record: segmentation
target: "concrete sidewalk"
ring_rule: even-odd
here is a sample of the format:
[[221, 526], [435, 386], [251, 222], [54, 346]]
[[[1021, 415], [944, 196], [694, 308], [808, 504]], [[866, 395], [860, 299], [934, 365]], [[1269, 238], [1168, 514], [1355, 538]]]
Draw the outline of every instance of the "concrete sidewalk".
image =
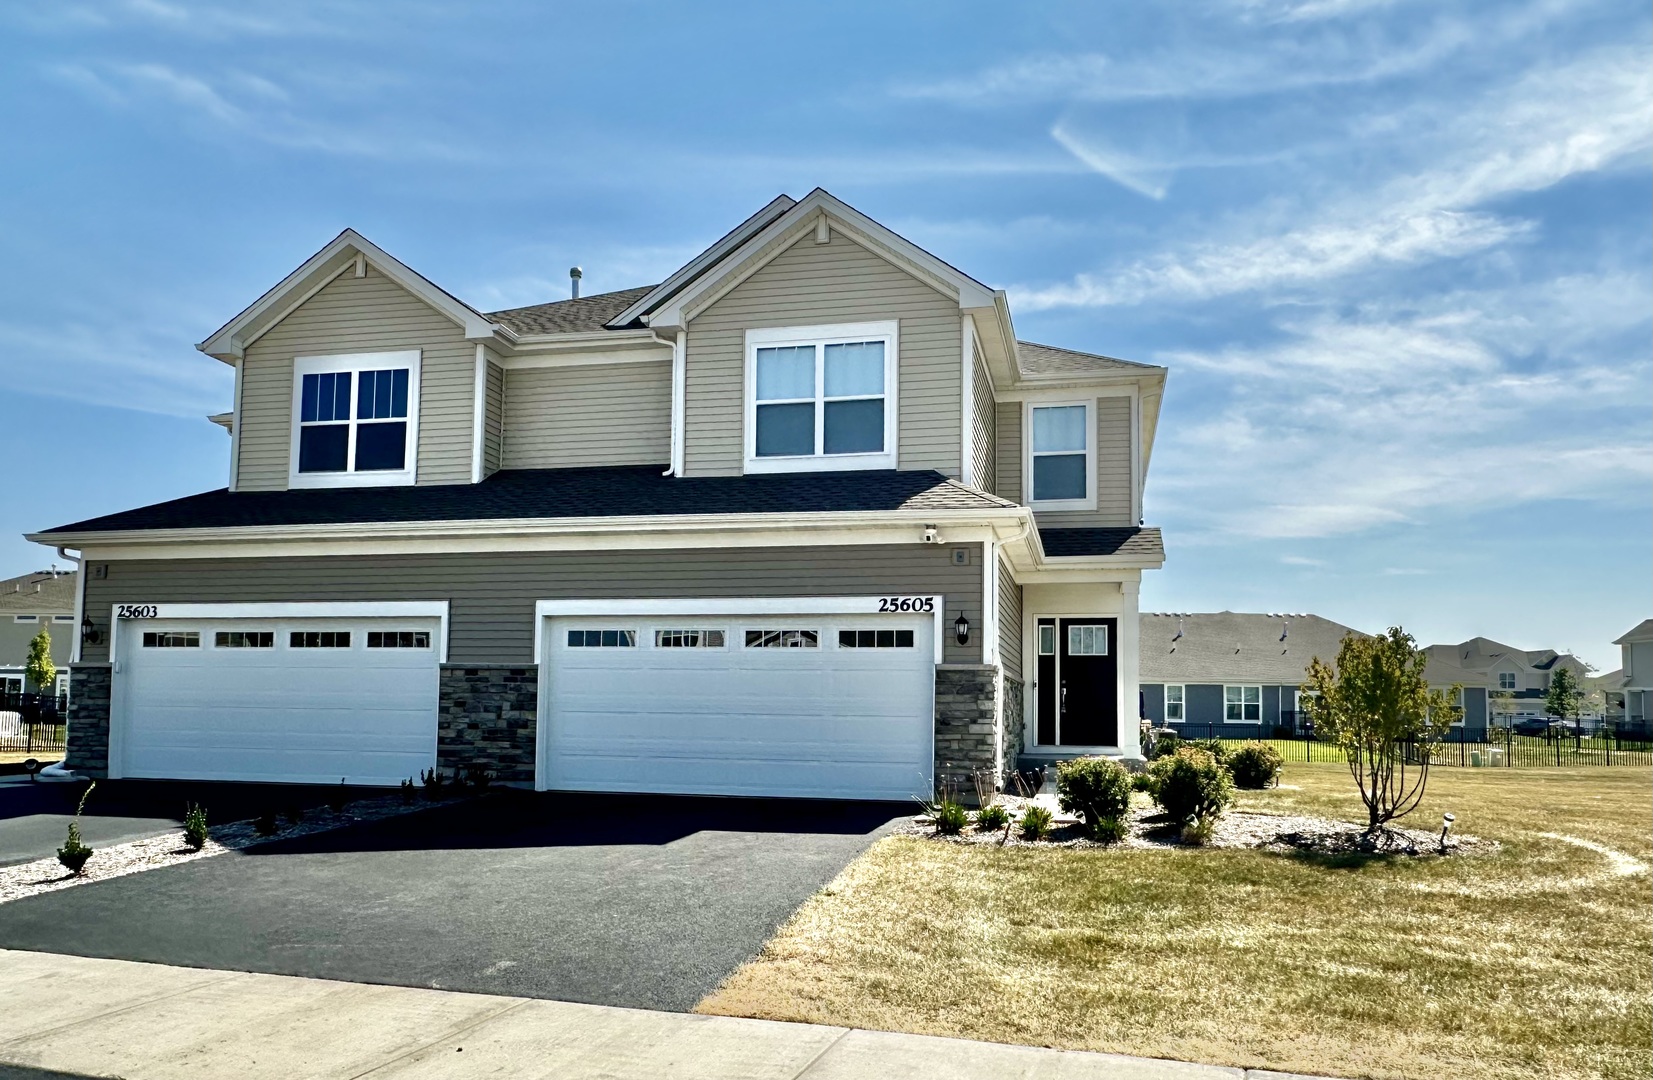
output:
[[978, 1076], [1048, 1080], [1281, 1080], [1286, 1074], [811, 1025], [657, 1012], [550, 1001], [146, 964], [0, 949], [0, 1076], [116, 1076], [131, 1080], [230, 1075], [241, 1079], [522, 1077], [725, 1080], [837, 1080], [865, 1077], [889, 1080]]

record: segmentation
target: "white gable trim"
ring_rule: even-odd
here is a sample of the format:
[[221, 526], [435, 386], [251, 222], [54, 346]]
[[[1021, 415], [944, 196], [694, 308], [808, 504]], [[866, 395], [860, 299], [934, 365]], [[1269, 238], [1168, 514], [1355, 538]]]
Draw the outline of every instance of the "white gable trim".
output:
[[304, 302], [346, 270], [356, 268], [360, 277], [367, 264], [463, 328], [467, 339], [478, 340], [498, 337], [514, 342], [515, 335], [423, 277], [351, 229], [347, 229], [197, 347], [201, 351], [230, 364], [244, 355], [245, 349]]
[[[991, 289], [915, 245], [818, 187], [764, 228], [745, 240], [653, 311], [641, 314], [647, 324], [657, 327], [686, 325], [688, 320], [790, 245], [785, 242], [795, 230], [800, 234], [815, 228], [817, 215], [825, 214], [840, 233], [954, 299], [964, 308], [989, 308], [995, 306], [995, 294]], [[757, 267], [748, 265], [756, 255], [761, 257]]]

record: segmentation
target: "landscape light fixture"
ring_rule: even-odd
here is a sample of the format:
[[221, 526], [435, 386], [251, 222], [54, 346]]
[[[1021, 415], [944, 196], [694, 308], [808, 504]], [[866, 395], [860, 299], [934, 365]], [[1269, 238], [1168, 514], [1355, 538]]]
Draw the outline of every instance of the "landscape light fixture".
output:
[[1455, 821], [1455, 815], [1449, 812], [1443, 814], [1443, 825], [1440, 837], [1440, 853], [1444, 855], [1447, 851], [1446, 843], [1447, 835], [1452, 825]]
[[970, 624], [961, 608], [959, 615], [954, 624], [955, 637], [959, 645], [967, 645], [969, 641]]

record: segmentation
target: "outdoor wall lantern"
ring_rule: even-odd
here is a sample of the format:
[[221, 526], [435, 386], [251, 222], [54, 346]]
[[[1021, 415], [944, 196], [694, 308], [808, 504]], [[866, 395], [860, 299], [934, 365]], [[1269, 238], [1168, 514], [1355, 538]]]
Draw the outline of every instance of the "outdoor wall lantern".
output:
[[89, 614], [83, 618], [80, 628], [82, 643], [96, 645], [100, 639], [100, 634]]
[[967, 645], [969, 641], [970, 625], [961, 608], [960, 613], [954, 624], [955, 637], [959, 645]]

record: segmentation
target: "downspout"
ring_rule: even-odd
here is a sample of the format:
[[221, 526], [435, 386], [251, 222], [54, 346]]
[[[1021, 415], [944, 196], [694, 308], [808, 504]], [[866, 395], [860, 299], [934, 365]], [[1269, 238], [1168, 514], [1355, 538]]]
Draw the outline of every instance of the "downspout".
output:
[[663, 476], [682, 476], [684, 460], [684, 428], [686, 385], [686, 330], [680, 329], [673, 340], [664, 339], [656, 332], [651, 330], [651, 334], [656, 343], [672, 348], [672, 378], [670, 463]]
[[81, 625], [84, 615], [85, 576], [83, 572], [82, 558], [78, 556], [70, 556], [64, 546], [57, 546], [56, 551], [58, 556], [65, 561], [74, 564], [77, 578], [76, 585], [70, 660], [71, 665], [80, 662], [81, 640]]

